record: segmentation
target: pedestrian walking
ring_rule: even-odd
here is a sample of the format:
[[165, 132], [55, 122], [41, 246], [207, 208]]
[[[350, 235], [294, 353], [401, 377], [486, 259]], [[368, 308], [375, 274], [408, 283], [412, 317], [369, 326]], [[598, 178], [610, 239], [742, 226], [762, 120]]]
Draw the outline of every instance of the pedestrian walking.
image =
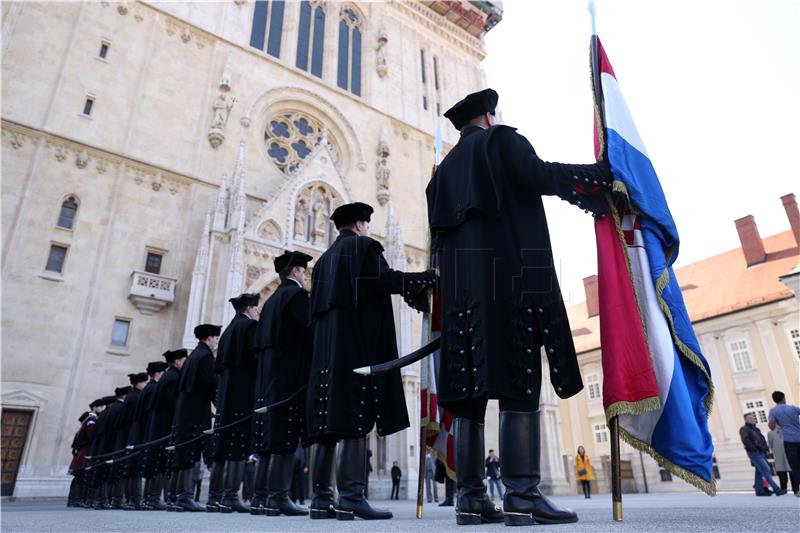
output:
[[773, 456], [774, 469], [779, 479], [779, 484], [782, 489], [786, 489], [788, 479], [791, 469], [785, 451], [783, 433], [780, 426], [777, 426], [768, 432], [767, 439], [768, 444]]
[[576, 474], [576, 479], [581, 483], [585, 498], [587, 499], [591, 498], [591, 482], [594, 478], [593, 470], [589, 458], [586, 454], [584, 446], [578, 446], [575, 462]]
[[392, 488], [390, 498], [391, 499], [399, 500], [400, 481], [402, 477], [402, 472], [398, 465], [398, 461], [394, 461], [392, 466], [391, 471]]
[[773, 429], [780, 426], [783, 434], [785, 457], [789, 464], [792, 490], [796, 497], [800, 497], [800, 407], [786, 403], [785, 393], [775, 390], [772, 394], [772, 398], [776, 405], [770, 410], [768, 420], [768, 428]]
[[502, 484], [500, 478], [500, 461], [494, 450], [490, 448], [489, 454], [485, 460], [486, 477], [488, 481], [491, 501], [495, 499], [495, 490], [497, 493], [499, 498], [503, 498]]
[[438, 489], [435, 477], [436, 471], [436, 460], [431, 452], [427, 452], [425, 462], [425, 479], [427, 499], [427, 503], [438, 502]]
[[756, 496], [769, 496], [773, 493], [763, 487], [763, 480], [766, 480], [773, 490], [775, 495], [779, 496], [784, 494], [788, 491], [779, 487], [772, 478], [767, 459], [768, 448], [767, 443], [763, 435], [756, 425], [755, 415], [752, 413], [747, 413], [744, 417], [745, 423], [740, 429], [740, 437], [749, 458], [755, 470], [755, 480], [753, 486]]

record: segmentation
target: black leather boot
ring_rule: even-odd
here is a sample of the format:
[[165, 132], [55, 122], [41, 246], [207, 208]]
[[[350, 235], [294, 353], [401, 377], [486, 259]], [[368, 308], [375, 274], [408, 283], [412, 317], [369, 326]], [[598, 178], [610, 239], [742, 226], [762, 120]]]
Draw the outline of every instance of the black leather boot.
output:
[[129, 500], [129, 508], [132, 510], [144, 510], [142, 499], [142, 487], [141, 478], [134, 477], [126, 480], [128, 488]]
[[166, 494], [165, 505], [167, 511], [183, 511], [177, 504], [178, 476], [178, 471], [172, 471], [169, 475], [168, 481], [166, 483], [167, 488]]
[[224, 494], [224, 488], [223, 484], [224, 478], [224, 463], [220, 462], [214, 462], [211, 468], [209, 479], [209, 493], [206, 508], [206, 512], [220, 512], [220, 502]]
[[503, 511], [489, 499], [483, 480], [485, 476], [484, 455], [484, 424], [464, 418], [454, 418], [455, 460], [458, 486], [455, 509], [456, 513], [456, 520], [458, 525], [474, 525], [484, 523], [493, 523], [503, 521]]
[[202, 512], [206, 510], [204, 506], [196, 502], [193, 497], [194, 493], [193, 472], [193, 467], [179, 471], [177, 474], [177, 496], [176, 505], [181, 511], [194, 512]]
[[154, 476], [149, 480], [146, 506], [147, 505], [148, 509], [162, 511], [167, 509], [162, 499], [162, 494], [164, 483], [163, 475], [159, 474]]
[[344, 439], [340, 441], [336, 472], [337, 486], [339, 493], [339, 501], [335, 510], [337, 520], [352, 520], [356, 517], [368, 520], [392, 519], [393, 515], [390, 511], [374, 509], [365, 497], [364, 492], [366, 477], [366, 439], [362, 437], [354, 439]]
[[454, 506], [454, 501], [453, 501], [455, 489], [455, 482], [448, 477], [445, 477], [445, 499], [438, 506], [443, 507]]
[[501, 411], [500, 416], [499, 439], [500, 455], [503, 459], [501, 476], [506, 489], [504, 496], [505, 524], [511, 526], [520, 525], [572, 523], [577, 521], [578, 517], [573, 511], [556, 507], [539, 491], [540, 475], [540, 425], [539, 412], [527, 412]]
[[268, 496], [266, 507], [266, 516], [278, 516], [282, 514], [289, 516], [303, 516], [309, 514], [308, 510], [304, 507], [299, 506], [290, 500], [289, 495], [294, 472], [294, 453], [287, 454], [274, 454], [270, 456], [267, 476]]
[[224, 483], [225, 491], [223, 498], [220, 504], [220, 511], [224, 513], [236, 512], [243, 513], [249, 513], [249, 507], [240, 499], [239, 492], [242, 483], [245, 467], [245, 460], [239, 461], [225, 461]]
[[314, 494], [309, 509], [311, 519], [329, 519], [336, 518], [334, 504], [332, 482], [331, 483], [335, 451], [335, 444], [321, 443], [317, 443], [314, 448], [312, 479], [312, 489]]
[[250, 514], [257, 515], [262, 515], [266, 514], [266, 503], [268, 494], [267, 483], [267, 470], [270, 459], [270, 455], [261, 455], [256, 467], [254, 479], [253, 495], [250, 504]]

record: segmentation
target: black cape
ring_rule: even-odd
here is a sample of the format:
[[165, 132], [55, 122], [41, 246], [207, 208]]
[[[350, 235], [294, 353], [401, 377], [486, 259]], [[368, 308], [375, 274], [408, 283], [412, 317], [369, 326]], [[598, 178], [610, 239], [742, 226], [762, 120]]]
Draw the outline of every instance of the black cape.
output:
[[[241, 313], [237, 313], [220, 337], [217, 357], [214, 370], [220, 375], [217, 393], [215, 426], [224, 426], [253, 413], [254, 405], [254, 395], [256, 375], [255, 346], [256, 321]], [[223, 460], [238, 461], [246, 459], [251, 453], [252, 424], [247, 421], [214, 435], [212, 450], [215, 460], [219, 461]]]
[[[216, 400], [217, 377], [214, 371], [214, 358], [212, 350], [205, 344], [200, 342], [182, 366], [173, 425], [174, 443], [179, 445], [201, 435], [203, 431], [211, 427], [212, 414], [211, 405]], [[192, 444], [176, 446], [174, 458], [174, 467], [179, 470], [192, 467], [195, 462], [199, 460], [205, 439], [199, 439]]]
[[260, 452], [284, 454], [293, 453], [305, 431], [305, 391], [298, 393], [308, 382], [312, 353], [312, 338], [309, 323], [309, 300], [307, 291], [291, 280], [284, 280], [265, 303], [261, 313], [256, 336], [257, 358], [256, 408], [274, 404], [295, 396], [292, 401], [269, 413], [255, 416], [253, 431], [253, 448]]
[[392, 270], [382, 255], [383, 249], [380, 243], [366, 236], [358, 236], [350, 230], [342, 230], [335, 242], [318, 260], [313, 270], [311, 302], [313, 337], [313, 358], [307, 398], [306, 421], [309, 436], [313, 438], [325, 435], [341, 438], [364, 437], [375, 424], [379, 435], [387, 435], [408, 427], [409, 423], [401, 378], [399, 370], [376, 376], [362, 376], [351, 372], [354, 368], [380, 363], [398, 358], [391, 294], [402, 294], [406, 281], [415, 275]]
[[496, 126], [483, 130], [476, 127], [465, 129], [460, 140], [438, 167], [426, 190], [433, 252], [439, 265], [442, 306], [441, 364], [437, 384], [439, 402], [443, 404], [472, 397], [538, 398], [541, 381], [540, 347], [544, 345], [549, 362], [551, 380], [559, 397], [567, 398], [579, 392], [583, 387], [569, 325], [554, 266], [542, 195], [557, 195], [580, 207], [597, 212], [604, 211], [601, 182], [611, 177], [602, 165], [569, 165], [542, 161], [527, 140], [510, 127]]

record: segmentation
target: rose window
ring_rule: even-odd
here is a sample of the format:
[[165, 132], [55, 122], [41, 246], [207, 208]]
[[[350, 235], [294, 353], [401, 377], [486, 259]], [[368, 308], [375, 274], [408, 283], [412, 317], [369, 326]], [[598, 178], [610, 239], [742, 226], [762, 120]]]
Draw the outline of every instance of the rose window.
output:
[[338, 149], [333, 139], [327, 134], [323, 125], [316, 119], [302, 112], [281, 112], [270, 120], [266, 127], [264, 135], [267, 154], [278, 168], [284, 173], [293, 174], [304, 160], [326, 137], [334, 164], [338, 163]]

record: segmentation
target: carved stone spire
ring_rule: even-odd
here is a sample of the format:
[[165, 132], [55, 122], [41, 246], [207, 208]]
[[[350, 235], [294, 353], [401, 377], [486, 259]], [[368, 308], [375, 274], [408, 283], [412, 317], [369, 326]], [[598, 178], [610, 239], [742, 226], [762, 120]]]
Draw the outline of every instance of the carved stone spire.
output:
[[196, 340], [193, 333], [194, 327], [201, 323], [202, 317], [203, 300], [206, 292], [206, 279], [209, 261], [210, 245], [211, 213], [206, 214], [193, 270], [183, 338], [183, 347], [190, 349], [196, 345]]
[[226, 302], [223, 314], [223, 323], [227, 324], [234, 316], [234, 309], [227, 303], [227, 299], [236, 296], [241, 293], [243, 286], [244, 258], [244, 233], [246, 210], [245, 183], [245, 146], [244, 141], [240, 141], [235, 173], [234, 183], [231, 193], [231, 203], [229, 223], [229, 227], [232, 231], [230, 245], [229, 268], [226, 283]]
[[390, 198], [389, 188], [390, 170], [388, 166], [388, 158], [390, 154], [389, 144], [388, 146], [386, 127], [383, 127], [379, 139], [378, 146], [376, 151], [378, 158], [376, 165], [376, 198], [381, 206], [385, 205]]
[[227, 178], [227, 174], [223, 173], [220, 183], [218, 194], [214, 204], [212, 226], [213, 230], [216, 231], [223, 232], [226, 226], [228, 190]]

